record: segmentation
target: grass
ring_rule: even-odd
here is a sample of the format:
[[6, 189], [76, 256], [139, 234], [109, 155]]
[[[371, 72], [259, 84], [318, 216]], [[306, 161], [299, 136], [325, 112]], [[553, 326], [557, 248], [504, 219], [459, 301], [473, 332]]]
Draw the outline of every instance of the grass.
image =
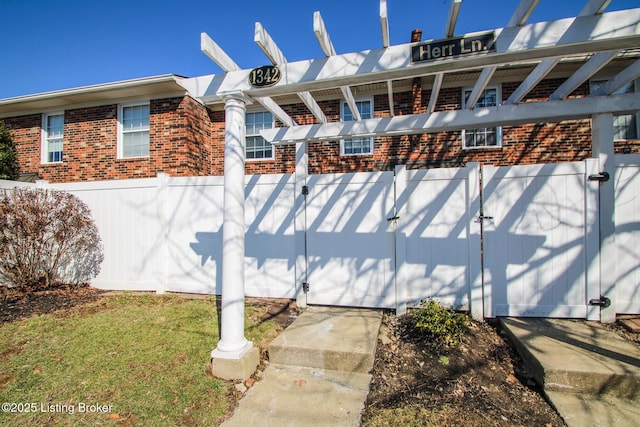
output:
[[[214, 299], [190, 300], [173, 297], [123, 295], [101, 299], [94, 303], [60, 314], [40, 316], [2, 325], [0, 329], [0, 402], [16, 403], [12, 409], [31, 412], [23, 413], [0, 412], [0, 425], [212, 425], [217, 425], [230, 407], [230, 394], [234, 385], [214, 378], [209, 372], [209, 355], [219, 340], [217, 308]], [[257, 345], [265, 346], [278, 332], [279, 326], [272, 321], [260, 322], [263, 308], [247, 306], [246, 337]]]

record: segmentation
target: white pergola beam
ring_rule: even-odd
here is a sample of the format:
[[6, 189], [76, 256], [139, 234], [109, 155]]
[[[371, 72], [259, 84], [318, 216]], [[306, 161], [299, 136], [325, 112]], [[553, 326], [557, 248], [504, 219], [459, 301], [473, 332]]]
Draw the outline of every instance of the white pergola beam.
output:
[[507, 105], [511, 104], [515, 104], [519, 102], [543, 79], [559, 62], [561, 58], [559, 56], [554, 58], [548, 58], [541, 61], [536, 67], [523, 81], [510, 96], [506, 102]]
[[282, 122], [285, 126], [290, 127], [297, 126], [297, 123], [274, 101], [269, 97], [255, 97], [254, 99], [269, 111]]
[[387, 0], [380, 0], [380, 19], [382, 36], [382, 40], [383, 48], [387, 48], [390, 44], [389, 31], [389, 26], [387, 8]]
[[587, 2], [581, 11], [578, 16], [585, 16], [592, 15], [601, 14], [611, 1], [612, 0], [588, 0]]
[[521, 26], [525, 24], [535, 8], [536, 8], [540, 0], [521, 0], [514, 13], [508, 22], [507, 27]]
[[455, 28], [457, 21], [462, 0], [451, 0], [448, 14], [447, 23], [445, 31], [445, 38], [452, 38], [455, 32]]
[[328, 122], [326, 116], [316, 101], [313, 97], [310, 92], [305, 91], [297, 93], [299, 97], [305, 105], [319, 122], [324, 123]]
[[[255, 24], [254, 41], [260, 48], [274, 65], [282, 65], [287, 63], [287, 60], [283, 53], [261, 23], [257, 22]], [[304, 91], [297, 94], [303, 102], [312, 113], [316, 119], [322, 123], [328, 123], [325, 115], [311, 94], [307, 91]], [[286, 114], [281, 108], [279, 112]], [[293, 121], [293, 119], [289, 119], [288, 121]]]
[[[520, 102], [560, 61], [561, 56], [543, 59], [507, 100], [506, 104], [514, 104]], [[602, 12], [610, 2], [610, 0], [589, 0], [578, 16], [583, 17], [591, 16]], [[512, 18], [509, 24], [513, 24], [517, 14], [521, 7], [524, 8], [524, 4], [530, 0], [522, 0], [516, 12]]]
[[343, 95], [348, 105], [354, 119], [354, 120], [358, 121], [362, 120], [359, 110], [357, 108], [357, 104], [352, 92], [348, 86], [342, 86], [340, 88]]
[[[338, 56], [332, 43], [323, 20], [319, 11], [315, 11], [314, 14], [314, 32], [318, 40], [325, 55], [329, 58]], [[355, 99], [348, 85], [342, 85], [340, 88], [343, 95], [352, 113], [353, 118], [357, 121], [361, 121], [361, 117], [356, 105]]]
[[391, 80], [387, 81], [387, 89], [388, 99], [390, 114], [393, 117], [395, 114], [394, 108], [393, 87], [393, 82], [394, 81]]
[[287, 63], [287, 61], [284, 55], [275, 42], [260, 22], [255, 22], [254, 41], [260, 48], [274, 65], [279, 65]]
[[[497, 68], [497, 66], [490, 66], [484, 68], [475, 84], [471, 94], [465, 105], [466, 109], [473, 109], [475, 105], [478, 101], [483, 92]], [[500, 102], [500, 100], [497, 101]]]
[[[323, 58], [289, 63], [282, 67], [282, 83], [271, 87], [259, 88], [251, 87], [248, 82], [249, 69], [227, 73], [216, 92], [220, 95], [240, 90], [253, 96], [272, 96], [370, 83], [443, 73], [461, 72], [493, 65], [513, 64], [563, 56], [589, 54], [603, 51], [636, 48], [640, 45], [640, 9], [631, 9], [592, 16], [565, 19], [496, 30], [496, 52], [411, 64], [410, 44], [398, 45], [383, 49], [344, 54]], [[208, 97], [210, 103], [214, 98]]]
[[427, 113], [431, 113], [435, 111], [435, 109], [444, 77], [444, 73], [439, 73], [435, 75], [435, 76], [429, 101], [427, 109]]
[[321, 15], [319, 11], [315, 11], [313, 18], [314, 32], [322, 49], [326, 57], [336, 56], [336, 52], [332, 43]]
[[288, 128], [277, 128], [261, 130], [261, 134], [266, 140], [275, 144], [289, 144], [301, 141], [337, 140], [347, 138], [432, 133], [461, 130], [467, 128], [476, 128], [519, 125], [529, 123], [549, 122], [589, 118], [595, 114], [623, 114], [637, 111], [640, 107], [640, 92], [620, 95], [597, 97], [574, 98], [566, 100], [550, 101], [480, 108], [473, 110], [442, 111], [429, 114], [419, 114], [369, 119], [358, 122], [334, 122], [326, 124], [306, 125]]
[[201, 35], [201, 51], [221, 68], [225, 72], [237, 71], [241, 69], [227, 54], [224, 50], [217, 45], [204, 31]]
[[612, 60], [613, 60], [620, 51], [610, 51], [595, 54], [571, 76], [566, 80], [550, 95], [549, 100], [555, 100], [562, 99], [568, 96], [579, 86]]
[[600, 87], [588, 96], [611, 95], [639, 77], [640, 77], [640, 59], [637, 60]]

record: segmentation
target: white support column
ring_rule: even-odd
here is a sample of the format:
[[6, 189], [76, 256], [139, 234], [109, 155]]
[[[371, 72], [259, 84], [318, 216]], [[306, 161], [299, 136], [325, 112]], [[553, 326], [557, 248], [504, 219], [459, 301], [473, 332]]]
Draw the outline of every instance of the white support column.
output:
[[[599, 194], [600, 234], [600, 292], [603, 297], [614, 298], [614, 289], [616, 276], [615, 241], [615, 196], [614, 187], [615, 167], [613, 133], [613, 114], [599, 114], [592, 117], [592, 154], [599, 159], [600, 172], [607, 172], [610, 177], [608, 181], [600, 183]], [[601, 322], [610, 323], [615, 321], [615, 301], [612, 301], [611, 307], [601, 309]]]
[[[238, 367], [225, 365], [216, 365], [218, 359], [239, 360], [253, 348], [253, 344], [244, 337], [244, 319], [245, 297], [244, 290], [245, 220], [245, 126], [245, 98], [240, 94], [234, 94], [225, 98], [225, 140], [224, 163], [224, 195], [222, 261], [221, 329], [221, 337], [216, 348], [212, 353], [214, 375], [229, 379], [247, 378], [256, 367], [237, 373]], [[228, 370], [233, 372], [220, 372]]]

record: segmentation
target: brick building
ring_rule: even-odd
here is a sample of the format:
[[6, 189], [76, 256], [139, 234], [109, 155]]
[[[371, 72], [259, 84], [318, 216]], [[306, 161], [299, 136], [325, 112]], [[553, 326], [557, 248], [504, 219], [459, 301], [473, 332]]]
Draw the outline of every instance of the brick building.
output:
[[[223, 175], [224, 115], [222, 102], [207, 104], [188, 91], [189, 79], [169, 75], [9, 99], [0, 101], [0, 117], [10, 128], [17, 146], [20, 170], [53, 182], [71, 182], [150, 177], [162, 172], [177, 176]], [[591, 155], [591, 123], [588, 119], [485, 129], [364, 138], [348, 141], [331, 141], [311, 142], [308, 149], [310, 174], [342, 172], [392, 170], [397, 164], [405, 164], [412, 168], [459, 166], [471, 161], [495, 165], [508, 165], [583, 160]], [[249, 121], [258, 119], [248, 131], [246, 174], [291, 173], [295, 171], [295, 148], [291, 145], [273, 147], [254, 134], [257, 128], [283, 125], [258, 104], [247, 107]], [[394, 115], [422, 114], [427, 111], [434, 78], [429, 76], [393, 82]], [[497, 70], [480, 101], [488, 105], [504, 104], [533, 67], [527, 65]], [[463, 98], [479, 75], [476, 71], [445, 77], [434, 112], [464, 109]], [[355, 87], [359, 107], [373, 118], [391, 116], [385, 83]], [[548, 79], [541, 80], [522, 102], [546, 100], [582, 63], [574, 60], [560, 64]], [[616, 152], [640, 152], [636, 115], [617, 117]], [[330, 122], [344, 121], [348, 108], [337, 89], [317, 96], [318, 104]], [[571, 93], [570, 97], [584, 97], [598, 83], [627, 66], [634, 59], [627, 56], [618, 59]], [[304, 104], [283, 98], [279, 104], [299, 125], [317, 122]], [[633, 82], [624, 90], [636, 91]], [[142, 145], [131, 141], [141, 137]]]

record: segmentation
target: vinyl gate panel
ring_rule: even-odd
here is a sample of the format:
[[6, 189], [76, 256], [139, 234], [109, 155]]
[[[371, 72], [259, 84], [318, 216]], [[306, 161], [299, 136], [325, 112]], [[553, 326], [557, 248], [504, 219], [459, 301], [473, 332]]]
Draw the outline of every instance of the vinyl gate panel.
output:
[[593, 233], [598, 233], [595, 216], [597, 212], [597, 195], [585, 191], [585, 163], [563, 163], [559, 164], [483, 168], [483, 197], [484, 219], [484, 283], [486, 316], [525, 316], [586, 318], [587, 314], [587, 271], [591, 263], [599, 260], [589, 258], [585, 242], [592, 240]]
[[635, 155], [616, 156], [617, 172], [615, 179], [616, 193], [615, 220], [616, 228], [615, 245], [616, 249], [617, 277], [614, 298], [616, 313], [640, 313], [640, 156]]
[[309, 293], [306, 300], [311, 304], [320, 304], [367, 307], [395, 307], [394, 261], [394, 224], [386, 219], [394, 215], [394, 176], [392, 172], [374, 173], [364, 173], [313, 175], [308, 180], [309, 191], [306, 208]]
[[407, 306], [416, 306], [422, 300], [433, 297], [446, 304], [458, 308], [469, 308], [469, 220], [468, 209], [469, 199], [467, 183], [468, 168], [451, 168], [450, 169], [406, 170], [401, 169], [397, 170], [398, 225], [397, 255], [399, 296]]

